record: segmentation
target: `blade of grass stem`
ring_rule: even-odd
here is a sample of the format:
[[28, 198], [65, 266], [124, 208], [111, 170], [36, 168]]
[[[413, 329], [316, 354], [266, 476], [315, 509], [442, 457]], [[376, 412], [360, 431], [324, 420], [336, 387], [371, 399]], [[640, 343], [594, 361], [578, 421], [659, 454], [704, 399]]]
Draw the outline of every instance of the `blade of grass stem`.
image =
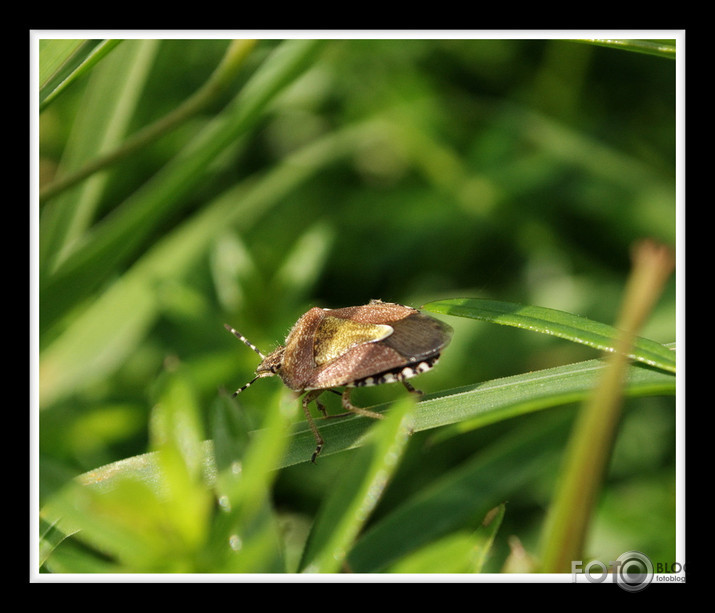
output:
[[585, 402], [573, 431], [568, 448], [562, 476], [549, 511], [543, 534], [541, 568], [542, 572], [570, 572], [571, 561], [581, 559], [590, 521], [612, 447], [618, 422], [620, 418], [622, 391], [630, 347], [637, 331], [642, 325], [661, 291], [662, 287], [673, 268], [672, 254], [666, 249], [647, 242], [637, 245], [634, 254], [633, 269], [625, 291], [618, 327], [622, 332], [617, 341], [617, 349], [608, 358], [599, 384]]
[[126, 158], [138, 150], [147, 146], [156, 140], [180, 126], [212, 103], [231, 82], [256, 44], [256, 40], [237, 40], [231, 42], [222, 60], [204, 85], [169, 114], [136, 132], [119, 146], [93, 159], [75, 171], [59, 177], [40, 191], [40, 203], [44, 202], [82, 181], [93, 174]]

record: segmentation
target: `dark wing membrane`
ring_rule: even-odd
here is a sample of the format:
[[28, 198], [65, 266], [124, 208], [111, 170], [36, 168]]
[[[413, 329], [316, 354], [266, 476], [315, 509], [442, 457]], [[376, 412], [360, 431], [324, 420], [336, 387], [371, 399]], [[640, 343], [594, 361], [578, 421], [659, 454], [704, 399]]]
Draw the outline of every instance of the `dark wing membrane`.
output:
[[440, 353], [443, 348], [450, 342], [453, 331], [451, 327], [443, 322], [418, 312], [407, 317], [389, 324], [395, 329], [392, 334], [378, 344], [392, 348], [409, 362], [421, 360]]

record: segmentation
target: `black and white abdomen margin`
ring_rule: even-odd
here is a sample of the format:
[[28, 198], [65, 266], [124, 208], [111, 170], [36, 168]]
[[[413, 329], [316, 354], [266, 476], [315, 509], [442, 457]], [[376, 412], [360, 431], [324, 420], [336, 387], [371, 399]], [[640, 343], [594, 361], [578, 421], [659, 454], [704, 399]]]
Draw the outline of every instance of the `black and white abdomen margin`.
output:
[[363, 387], [403, 381], [428, 371], [439, 361], [440, 354], [436, 354], [430, 358], [407, 364], [389, 371], [366, 377], [355, 381], [345, 386], [347, 387]]

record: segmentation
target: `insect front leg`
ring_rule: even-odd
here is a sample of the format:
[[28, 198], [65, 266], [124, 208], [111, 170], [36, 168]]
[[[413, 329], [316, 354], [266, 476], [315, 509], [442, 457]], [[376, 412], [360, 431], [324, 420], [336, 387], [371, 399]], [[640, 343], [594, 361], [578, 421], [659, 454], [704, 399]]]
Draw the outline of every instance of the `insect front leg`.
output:
[[318, 402], [317, 398], [321, 395], [324, 390], [312, 390], [303, 397], [302, 405], [307, 421], [316, 441], [316, 448], [311, 457], [311, 462], [315, 463], [317, 457], [320, 453], [325, 443], [324, 439], [322, 438], [316, 425], [312, 417], [308, 406], [310, 402], [315, 401], [319, 409], [325, 414], [325, 408], [322, 404]]

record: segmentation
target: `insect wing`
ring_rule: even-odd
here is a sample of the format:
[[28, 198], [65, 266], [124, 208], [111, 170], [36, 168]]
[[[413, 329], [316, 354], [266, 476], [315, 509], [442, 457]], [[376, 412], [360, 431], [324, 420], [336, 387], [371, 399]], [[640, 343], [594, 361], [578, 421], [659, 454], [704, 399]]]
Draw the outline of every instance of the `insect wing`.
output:
[[[341, 356], [317, 369], [306, 384], [306, 389], [323, 389], [349, 385], [372, 376], [377, 383], [382, 374], [403, 369], [408, 366], [438, 357], [451, 338], [452, 328], [443, 322], [415, 311], [399, 320], [390, 322], [394, 332], [378, 342], [365, 343], [352, 348]], [[429, 369], [430, 365], [425, 366], [425, 370]], [[419, 374], [418, 370], [412, 374]]]
[[352, 348], [342, 356], [316, 370], [311, 378], [306, 384], [305, 389], [326, 389], [348, 385], [356, 381], [379, 373], [396, 369], [405, 364], [405, 359], [395, 349], [384, 346], [382, 341], [377, 343], [366, 343]]
[[453, 331], [451, 327], [445, 323], [436, 319], [418, 312], [415, 312], [407, 317], [391, 324], [394, 332], [380, 343], [386, 346], [390, 347], [402, 356], [408, 363], [425, 359], [440, 353], [443, 348], [450, 342]]

